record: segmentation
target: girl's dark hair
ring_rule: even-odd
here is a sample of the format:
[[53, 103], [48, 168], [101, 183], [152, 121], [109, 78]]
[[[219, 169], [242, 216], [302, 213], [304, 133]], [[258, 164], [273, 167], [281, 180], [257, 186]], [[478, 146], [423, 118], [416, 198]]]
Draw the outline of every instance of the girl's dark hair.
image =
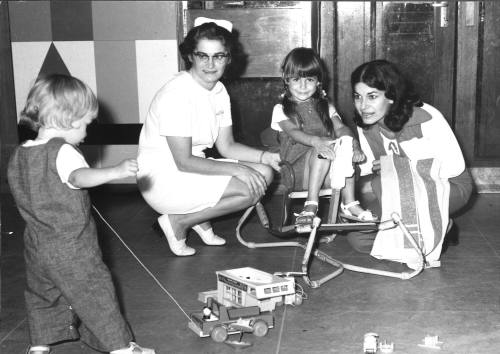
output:
[[[422, 102], [418, 94], [414, 89], [412, 82], [405, 77], [394, 63], [384, 60], [375, 60], [363, 64], [356, 68], [351, 75], [351, 85], [353, 96], [355, 92], [355, 85], [362, 82], [368, 86], [385, 92], [385, 96], [389, 99], [393, 101], [384, 119], [385, 125], [392, 131], [396, 132], [400, 131], [410, 118], [413, 113], [413, 108], [422, 106]], [[355, 111], [354, 120], [357, 125], [363, 128], [368, 127], [363, 121], [356, 109]]]
[[312, 97], [316, 103], [316, 109], [319, 114], [323, 124], [331, 135], [333, 131], [333, 125], [329, 115], [329, 104], [322, 88], [323, 80], [325, 80], [326, 73], [322, 61], [312, 48], [298, 47], [289, 52], [285, 58], [281, 67], [283, 80], [285, 87], [285, 93], [282, 99], [283, 110], [285, 115], [296, 122], [300, 127], [299, 118], [296, 109], [296, 103], [292, 100], [290, 92], [288, 88], [288, 79], [292, 78], [311, 77], [317, 77], [319, 84], [317, 89]]
[[234, 40], [231, 32], [213, 22], [208, 22], [192, 28], [188, 33], [183, 42], [179, 46], [179, 50], [187, 70], [191, 68], [192, 64], [189, 57], [195, 50], [198, 44], [201, 39], [216, 40], [220, 41], [230, 55], [232, 54], [234, 46]]

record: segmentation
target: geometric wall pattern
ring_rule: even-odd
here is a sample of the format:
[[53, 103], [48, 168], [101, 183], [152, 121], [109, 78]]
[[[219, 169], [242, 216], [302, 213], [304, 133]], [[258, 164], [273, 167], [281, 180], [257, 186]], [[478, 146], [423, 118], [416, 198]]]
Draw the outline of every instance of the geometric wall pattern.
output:
[[135, 157], [138, 132], [154, 94], [163, 84], [169, 76], [178, 71], [177, 28], [177, 6], [179, 2], [160, 1], [40, 1], [8, 2], [17, 115], [22, 109], [29, 89], [40, 74], [55, 73], [65, 73], [79, 78], [90, 86], [99, 100], [100, 109], [97, 128], [89, 138], [101, 146], [82, 146], [82, 150], [91, 150], [97, 159], [96, 165], [116, 162], [126, 156]]

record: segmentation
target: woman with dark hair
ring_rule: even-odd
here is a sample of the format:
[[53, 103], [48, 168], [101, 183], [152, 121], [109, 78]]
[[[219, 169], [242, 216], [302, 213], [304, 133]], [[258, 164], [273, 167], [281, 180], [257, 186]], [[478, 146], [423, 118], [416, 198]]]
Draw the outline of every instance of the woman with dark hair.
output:
[[[256, 203], [264, 194], [273, 177], [272, 168], [279, 170], [279, 155], [249, 147], [234, 141], [229, 96], [224, 86], [219, 80], [230, 63], [233, 40], [231, 32], [232, 25], [229, 21], [198, 18], [179, 48], [187, 69], [176, 74], [157, 92], [151, 104], [140, 135], [138, 159], [139, 166], [138, 186], [146, 202], [161, 215], [158, 219], [158, 228], [165, 236], [173, 253], [179, 256], [191, 256], [196, 251], [185, 243], [188, 229], [193, 228], [207, 245], [223, 245], [226, 241], [214, 234], [210, 222], [212, 218], [246, 208]], [[224, 159], [205, 158], [204, 150], [215, 146]]]
[[[395, 154], [414, 160], [429, 158], [437, 159], [442, 165], [438, 177], [448, 179], [450, 185], [449, 212], [451, 216], [467, 204], [473, 190], [473, 181], [465, 165], [464, 158], [456, 138], [444, 117], [437, 109], [421, 101], [412, 84], [400, 71], [395, 64], [385, 60], [375, 60], [363, 64], [354, 70], [351, 76], [351, 82], [355, 112], [355, 121], [357, 125], [361, 147], [368, 159], [360, 165], [360, 178], [358, 182], [361, 203], [381, 216], [381, 195], [380, 156]], [[348, 240], [356, 250], [365, 253], [370, 253], [376, 233], [349, 233]]]

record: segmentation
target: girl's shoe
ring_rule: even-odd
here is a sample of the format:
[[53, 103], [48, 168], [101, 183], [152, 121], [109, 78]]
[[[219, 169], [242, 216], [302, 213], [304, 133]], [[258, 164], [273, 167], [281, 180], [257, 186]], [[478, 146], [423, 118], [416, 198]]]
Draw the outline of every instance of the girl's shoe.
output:
[[[306, 201], [304, 204], [304, 210], [298, 214], [295, 214], [296, 218], [295, 221], [295, 225], [301, 227], [301, 226], [305, 226], [312, 225], [318, 209], [318, 202], [316, 201]], [[310, 205], [312, 205], [316, 206], [315, 211], [305, 210], [305, 206], [306, 207]]]
[[41, 345], [37, 346], [30, 346], [27, 351], [26, 354], [50, 354], [51, 351], [49, 346]]
[[373, 215], [371, 211], [367, 209], [357, 215], [354, 215], [349, 209], [357, 205], [360, 205], [360, 202], [357, 200], [344, 205], [342, 202], [340, 205], [342, 213], [339, 215], [342, 217], [351, 220], [359, 222], [374, 222], [378, 221], [378, 220], [377, 216]]
[[134, 342], [130, 342], [130, 346], [128, 347], [129, 348], [112, 351], [111, 350], [110, 354], [155, 354], [155, 350], [153, 349], [148, 348], [144, 348], [140, 346]]
[[212, 227], [211, 226], [208, 230], [204, 230], [200, 225], [194, 225], [192, 228], [200, 237], [202, 240], [206, 245], [219, 246], [226, 244], [226, 240], [214, 234]]
[[[178, 256], [189, 256], [194, 255], [196, 251], [192, 248], [185, 244], [186, 239], [178, 240], [176, 237], [168, 217], [168, 214], [163, 214], [153, 225], [153, 229], [158, 233], [166, 238], [170, 248], [173, 253]], [[161, 224], [159, 223], [160, 218], [162, 219]]]

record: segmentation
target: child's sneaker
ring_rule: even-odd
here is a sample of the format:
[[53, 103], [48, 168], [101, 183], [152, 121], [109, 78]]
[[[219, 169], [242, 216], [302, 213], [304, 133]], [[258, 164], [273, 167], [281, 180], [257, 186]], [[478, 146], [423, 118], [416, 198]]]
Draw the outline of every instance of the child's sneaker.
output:
[[155, 354], [155, 350], [153, 349], [148, 348], [144, 348], [140, 346], [136, 343], [134, 342], [130, 342], [130, 344], [129, 348], [116, 350], [109, 353], [112, 354]]
[[41, 345], [37, 346], [30, 346], [27, 351], [26, 353], [29, 354], [50, 354], [50, 350], [51, 351], [49, 346]]

